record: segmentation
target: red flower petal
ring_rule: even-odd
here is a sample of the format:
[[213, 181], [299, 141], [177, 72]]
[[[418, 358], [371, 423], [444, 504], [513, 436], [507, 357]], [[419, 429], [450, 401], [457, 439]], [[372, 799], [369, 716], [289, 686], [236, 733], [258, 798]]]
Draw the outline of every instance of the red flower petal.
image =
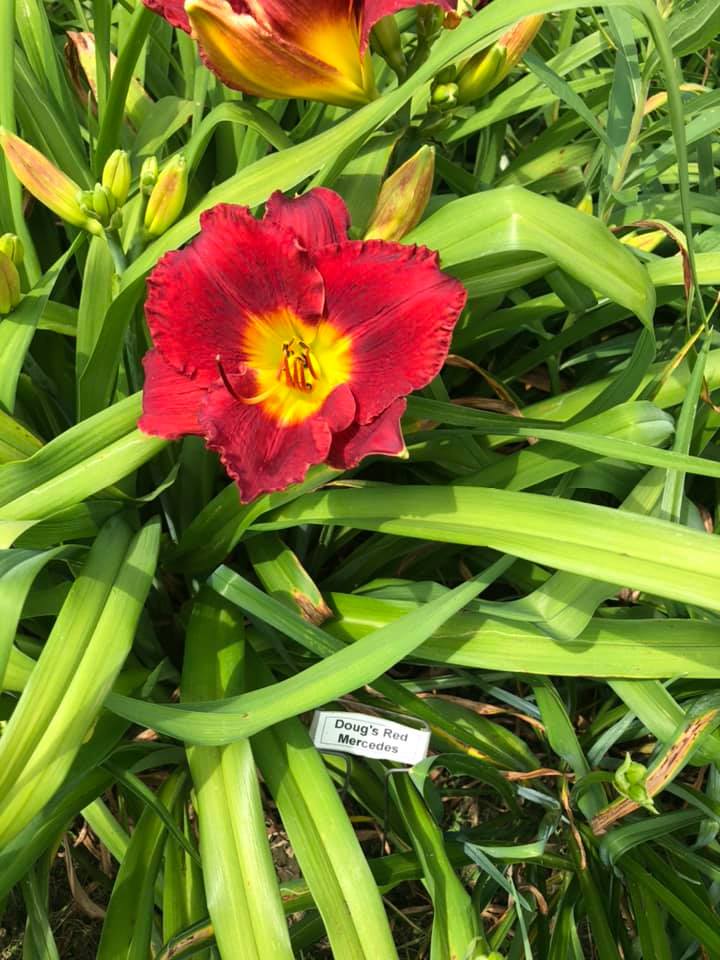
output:
[[206, 393], [206, 387], [199, 382], [178, 372], [154, 349], [144, 356], [145, 382], [143, 392], [143, 414], [137, 425], [146, 433], [170, 439], [176, 439], [184, 435], [193, 434], [201, 435], [203, 431], [198, 420], [198, 412], [202, 401]]
[[449, 0], [363, 0], [362, 5], [361, 42], [361, 49], [363, 53], [367, 46], [370, 31], [377, 21], [384, 17], [410, 7], [430, 4], [438, 6], [449, 12], [454, 12], [456, 5]]
[[330, 395], [319, 414], [294, 425], [282, 426], [275, 420], [267, 416], [260, 405], [246, 405], [239, 402], [223, 387], [214, 387], [206, 396], [200, 415], [208, 446], [218, 451], [227, 472], [239, 485], [241, 502], [249, 502], [261, 494], [284, 489], [291, 484], [302, 480], [310, 466], [324, 461], [330, 448], [333, 430], [342, 430], [352, 422], [355, 406], [351, 391], [345, 386], [340, 386]]
[[377, 241], [347, 243], [323, 248], [315, 253], [314, 260], [325, 281], [327, 322], [352, 338], [351, 359], [351, 388], [358, 404], [358, 422], [366, 425], [386, 410], [394, 400], [428, 384], [439, 372], [446, 358], [454, 326], [466, 301], [466, 292], [460, 282], [442, 273], [437, 265], [437, 254], [425, 248]]
[[181, 29], [190, 34], [190, 26], [189, 21], [184, 9], [184, 0], [143, 0], [145, 6], [168, 21], [173, 26]]
[[335, 192], [325, 188], [314, 188], [303, 195], [289, 200], [279, 191], [272, 194], [267, 203], [265, 220], [291, 230], [306, 249], [313, 249], [327, 244], [340, 242], [346, 240], [350, 222], [349, 213], [343, 199]]
[[[275, 36], [280, 36], [318, 59], [328, 63], [343, 76], [354, 83], [360, 89], [369, 93], [373, 86], [371, 65], [363, 59], [367, 44], [360, 39], [361, 0], [250, 0], [246, 0], [253, 16]], [[409, 0], [405, 5], [411, 5], [417, 0]]]
[[280, 34], [287, 39], [304, 46], [303, 40], [309, 35], [330, 24], [350, 25], [356, 23], [355, 0], [292, 0], [246, 0], [251, 13], [259, 23]]
[[333, 437], [331, 448], [326, 458], [328, 464], [339, 469], [348, 469], [355, 466], [364, 458], [371, 455], [397, 455], [403, 452], [405, 445], [400, 427], [400, 419], [406, 408], [406, 400], [402, 398], [395, 401], [382, 413], [369, 423], [364, 425], [353, 423], [345, 430]]
[[[184, 0], [143, 0], [145, 6], [157, 14], [161, 16], [173, 26], [181, 29], [188, 33], [192, 32], [191, 31], [189, 20], [184, 8]], [[247, 13], [247, 8], [243, 0], [230, 0], [230, 4], [236, 13]]]
[[324, 297], [322, 278], [291, 232], [273, 223], [256, 221], [245, 207], [220, 204], [201, 216], [201, 233], [185, 249], [165, 254], [148, 279], [149, 293], [145, 308], [148, 324], [155, 344], [170, 363], [183, 373], [196, 376], [208, 387], [218, 376], [216, 358], [220, 356], [225, 369], [234, 371], [242, 362], [242, 336], [248, 316], [267, 316], [284, 307], [302, 319], [312, 323], [323, 310]]

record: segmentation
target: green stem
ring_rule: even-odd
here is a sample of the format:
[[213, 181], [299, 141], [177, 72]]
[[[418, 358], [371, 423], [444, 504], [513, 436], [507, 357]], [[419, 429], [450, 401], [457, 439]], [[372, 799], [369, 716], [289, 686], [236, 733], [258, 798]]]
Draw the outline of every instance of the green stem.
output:
[[106, 108], [110, 81], [110, 35], [111, 25], [110, 21], [111, 9], [111, 0], [93, 0], [93, 24], [95, 37], [96, 51], [97, 90], [98, 115], [101, 122]]
[[[0, 126], [14, 133], [16, 129], [14, 94], [15, 5], [9, 0], [0, 3]], [[32, 237], [25, 222], [22, 205], [22, 188], [3, 156], [0, 160], [0, 204], [8, 206], [10, 221], [8, 225], [22, 240], [25, 252], [24, 267], [29, 285], [34, 286], [42, 273]]]
[[132, 16], [128, 32], [114, 71], [96, 145], [94, 168], [98, 178], [106, 161], [112, 151], [118, 146], [128, 90], [136, 63], [141, 53], [151, 26], [154, 14], [142, 4], [138, 4]]
[[673, 55], [672, 47], [668, 38], [666, 24], [657, 9], [652, 3], [647, 3], [646, 18], [655, 43], [657, 55], [660, 61], [665, 75], [671, 124], [677, 155], [678, 178], [683, 219], [683, 228], [686, 235], [688, 257], [693, 283], [695, 298], [700, 317], [706, 323], [706, 311], [697, 277], [696, 261], [694, 247], [690, 183], [688, 164], [688, 156], [683, 105], [680, 89], [681, 80]]
[[127, 261], [124, 253], [119, 235], [115, 230], [106, 230], [105, 236], [113, 261], [115, 268], [115, 273], [121, 277], [127, 267]]

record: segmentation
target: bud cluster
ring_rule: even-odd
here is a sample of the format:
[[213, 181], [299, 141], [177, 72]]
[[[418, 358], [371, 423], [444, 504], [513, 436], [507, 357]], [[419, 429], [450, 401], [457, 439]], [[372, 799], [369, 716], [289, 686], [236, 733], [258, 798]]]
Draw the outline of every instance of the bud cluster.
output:
[[615, 772], [614, 779], [614, 787], [620, 795], [643, 807], [651, 812], [656, 813], [657, 811], [647, 788], [646, 781], [648, 771], [644, 765], [632, 760], [628, 752], [622, 764]]
[[496, 43], [474, 55], [457, 69], [451, 67], [452, 75], [445, 71], [436, 78], [431, 97], [432, 104], [441, 110], [474, 102], [489, 92], [508, 76], [527, 51], [542, 26], [544, 15], [534, 15], [523, 18], [502, 35]]
[[118, 230], [122, 222], [121, 209], [128, 196], [132, 177], [129, 157], [126, 151], [117, 149], [110, 155], [103, 168], [101, 182], [95, 184], [93, 190], [82, 190], [78, 192], [77, 198], [80, 208], [86, 216], [99, 222], [102, 227], [114, 230]]

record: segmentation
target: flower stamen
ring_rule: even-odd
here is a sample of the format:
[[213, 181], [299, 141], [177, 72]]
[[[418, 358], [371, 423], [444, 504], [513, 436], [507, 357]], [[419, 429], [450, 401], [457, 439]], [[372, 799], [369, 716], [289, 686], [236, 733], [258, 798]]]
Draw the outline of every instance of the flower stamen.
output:
[[305, 392], [313, 391], [313, 381], [319, 380], [319, 366], [307, 343], [299, 338], [294, 337], [282, 344], [282, 357], [277, 376], [279, 381], [285, 378], [286, 385]]

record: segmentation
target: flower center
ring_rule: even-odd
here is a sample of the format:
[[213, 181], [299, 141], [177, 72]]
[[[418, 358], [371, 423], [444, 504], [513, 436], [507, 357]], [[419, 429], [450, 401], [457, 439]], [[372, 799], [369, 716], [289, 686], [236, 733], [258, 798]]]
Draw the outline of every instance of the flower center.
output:
[[286, 385], [305, 391], [313, 391], [313, 381], [317, 381], [320, 376], [318, 361], [305, 341], [294, 336], [292, 339], [283, 343], [282, 348], [282, 359], [277, 375], [279, 380], [284, 380]]
[[309, 325], [285, 307], [248, 318], [241, 346], [244, 369], [254, 375], [241, 386], [235, 381], [231, 383], [223, 366], [221, 357], [216, 358], [219, 375], [226, 389], [238, 402], [247, 405], [260, 405], [266, 415], [284, 425], [299, 422], [319, 412], [327, 398], [337, 386], [348, 381], [351, 370], [350, 339], [342, 335], [327, 321]]

